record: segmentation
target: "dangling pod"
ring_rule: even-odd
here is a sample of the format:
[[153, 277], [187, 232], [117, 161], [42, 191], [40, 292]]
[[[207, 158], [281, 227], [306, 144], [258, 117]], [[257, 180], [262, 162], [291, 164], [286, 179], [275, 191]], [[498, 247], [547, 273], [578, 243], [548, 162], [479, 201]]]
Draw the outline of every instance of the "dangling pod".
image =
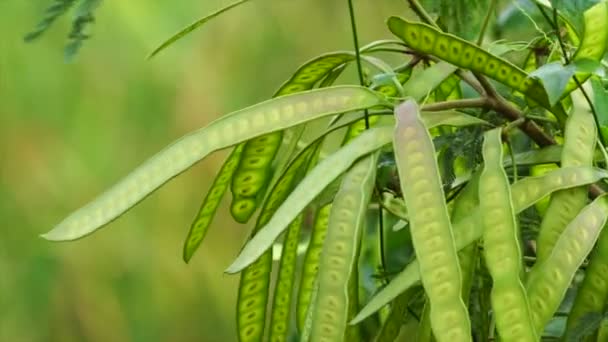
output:
[[349, 314], [349, 282], [356, 271], [358, 258], [358, 251], [366, 213], [375, 182], [377, 153], [373, 153], [357, 162], [345, 175], [338, 192], [335, 197], [330, 213], [327, 233], [320, 258], [318, 276], [318, 290], [313, 308], [310, 341], [330, 341], [334, 342], [346, 341], [345, 334], [348, 328]]
[[417, 104], [412, 101], [407, 101], [398, 106], [395, 112], [397, 123], [394, 135], [394, 149], [402, 191], [407, 205], [413, 243], [418, 261], [423, 284], [431, 305], [431, 324], [437, 340], [441, 342], [471, 341], [470, 323], [467, 310], [461, 298], [461, 278], [456, 249], [435, 156], [436, 155], [431, 138], [420, 117]]
[[502, 166], [503, 160], [503, 152], [501, 140], [502, 129], [498, 128], [488, 131], [484, 134], [483, 155], [484, 164], [479, 183], [479, 194], [482, 226], [485, 261], [493, 281], [491, 296], [492, 307], [498, 332], [502, 340], [507, 341], [536, 342], [538, 338], [531, 321], [529, 306], [525, 289], [520, 277], [523, 273], [519, 236], [511, 198], [511, 191], [507, 176]]

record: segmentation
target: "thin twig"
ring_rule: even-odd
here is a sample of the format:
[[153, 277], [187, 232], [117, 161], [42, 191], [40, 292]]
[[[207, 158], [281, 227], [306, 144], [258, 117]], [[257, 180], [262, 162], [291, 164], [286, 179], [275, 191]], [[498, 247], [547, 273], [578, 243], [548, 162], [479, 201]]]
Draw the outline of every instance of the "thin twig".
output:
[[[361, 61], [357, 30], [354, 11], [354, 7], [351, 0], [347, 0], [349, 9], [350, 20], [354, 46], [356, 57], [357, 70], [360, 84], [362, 86], [364, 86], [364, 80]], [[364, 110], [365, 128], [369, 130], [369, 118], [368, 111]]]
[[481, 46], [483, 42], [487, 28], [489, 24], [490, 19], [495, 9], [497, 2], [496, 0], [492, 0], [489, 7], [483, 22], [482, 25], [477, 41], [477, 45]]
[[439, 27], [422, 6], [417, 0], [407, 0], [411, 8], [420, 19], [426, 23], [435, 27]]

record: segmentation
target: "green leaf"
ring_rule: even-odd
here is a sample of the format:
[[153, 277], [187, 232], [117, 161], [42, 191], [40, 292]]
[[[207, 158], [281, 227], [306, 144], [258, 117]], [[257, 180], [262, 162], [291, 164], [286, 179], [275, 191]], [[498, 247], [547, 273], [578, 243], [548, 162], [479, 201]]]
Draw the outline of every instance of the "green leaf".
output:
[[608, 141], [608, 91], [602, 86], [602, 82], [595, 76], [591, 81], [593, 91], [593, 95], [595, 110], [596, 118], [600, 126], [600, 133], [604, 141]]
[[552, 7], [557, 9], [568, 21], [573, 27], [577, 33], [578, 36], [582, 36], [584, 29], [584, 12], [599, 2], [599, 0], [550, 0]]
[[24, 38], [25, 42], [30, 42], [38, 38], [49, 29], [52, 25], [57, 19], [65, 14], [76, 4], [77, 0], [55, 0], [46, 10], [43, 19], [37, 24], [36, 28], [27, 34]]
[[239, 0], [208, 15], [200, 19], [188, 26], [184, 28], [175, 34], [164, 42], [153, 51], [147, 58], [150, 59], [152, 58], [160, 52], [174, 43], [200, 27], [212, 19], [250, 0]]
[[558, 102], [567, 86], [568, 82], [575, 73], [575, 68], [569, 65], [565, 66], [560, 63], [562, 62], [553, 62], [544, 65], [531, 73], [530, 72], [530, 77], [539, 79], [543, 85], [545, 89], [551, 106], [554, 106]]
[[604, 315], [600, 313], [596, 312], [592, 312], [585, 315], [579, 319], [575, 328], [568, 333], [565, 338], [565, 341], [570, 342], [574, 342], [585, 341], [585, 338], [591, 336], [599, 327], [604, 319]]
[[312, 120], [341, 113], [360, 110], [386, 104], [382, 96], [368, 89], [358, 86], [339, 86], [309, 91], [276, 98], [221, 117], [205, 127], [186, 135], [151, 158], [125, 178], [88, 204], [70, 215], [50, 232], [41, 236], [49, 240], [61, 241], [78, 239], [92, 233], [118, 217], [168, 181], [183, 172], [214, 151], [229, 147], [261, 135], [295, 126]]

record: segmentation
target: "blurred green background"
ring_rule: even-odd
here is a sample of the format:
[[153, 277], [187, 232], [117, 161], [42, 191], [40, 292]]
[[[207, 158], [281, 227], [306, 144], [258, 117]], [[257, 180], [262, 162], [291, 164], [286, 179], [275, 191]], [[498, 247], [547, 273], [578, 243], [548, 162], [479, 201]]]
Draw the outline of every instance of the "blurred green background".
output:
[[[227, 276], [222, 272], [237, 252], [249, 232], [249, 227], [233, 223], [227, 213], [227, 197], [206, 240], [189, 266], [181, 260], [182, 242], [203, 196], [226, 153], [216, 153], [151, 196], [133, 210], [98, 233], [77, 242], [56, 244], [37, 238], [69, 213], [95, 196], [161, 148], [187, 132], [199, 128], [220, 115], [268, 98], [301, 63], [324, 52], [352, 48], [346, 0], [255, 0], [224, 15], [148, 62], [144, 58], [157, 44], [193, 20], [229, 3], [229, 1], [105, 1], [97, 12], [94, 38], [86, 43], [74, 63], [65, 64], [62, 51], [70, 24], [69, 18], [62, 18], [43, 38], [32, 44], [23, 44], [22, 37], [36, 24], [50, 0], [0, 0], [0, 231], [0, 341], [235, 341], [234, 305], [238, 276]], [[388, 15], [403, 15], [407, 9], [403, 0], [356, 0], [361, 44], [391, 36], [383, 24]]]

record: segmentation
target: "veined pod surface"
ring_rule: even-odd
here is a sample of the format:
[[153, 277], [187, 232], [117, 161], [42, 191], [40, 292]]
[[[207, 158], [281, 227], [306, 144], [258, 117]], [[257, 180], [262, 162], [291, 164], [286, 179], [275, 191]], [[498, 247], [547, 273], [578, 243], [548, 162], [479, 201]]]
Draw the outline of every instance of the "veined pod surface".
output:
[[369, 203], [375, 182], [377, 152], [356, 163], [345, 175], [339, 190], [334, 200], [330, 214], [327, 234], [320, 259], [318, 277], [318, 291], [315, 301], [311, 331], [311, 341], [345, 341], [345, 334], [347, 327], [349, 308], [349, 283], [351, 276], [357, 265], [358, 250], [367, 207]]
[[589, 264], [585, 270], [585, 276], [583, 282], [579, 287], [572, 307], [569, 314], [566, 327], [566, 336], [580, 324], [583, 317], [588, 314], [593, 313], [602, 313], [608, 300], [608, 230], [604, 227], [598, 239], [597, 244], [590, 257]]
[[227, 188], [238, 163], [242, 150], [242, 145], [237, 145], [226, 160], [212, 184], [203, 201], [196, 217], [191, 226], [183, 248], [183, 260], [188, 263], [194, 253], [198, 249], [208, 230], [222, 198]]
[[461, 298], [461, 278], [451, 225], [445, 201], [432, 140], [420, 117], [417, 104], [412, 101], [407, 101], [398, 106], [395, 113], [397, 122], [394, 138], [394, 150], [402, 190], [408, 209], [411, 234], [423, 284], [431, 305], [431, 322], [434, 333], [438, 341], [471, 341], [470, 324], [467, 309]]
[[[556, 191], [593, 183], [608, 176], [608, 171], [586, 167], [559, 168], [540, 177], [528, 177], [514, 183], [511, 188], [514, 212], [518, 214], [539, 200]], [[350, 324], [356, 324], [377, 311], [396, 297], [401, 293], [420, 281], [418, 261], [414, 260], [390, 282], [387, 286], [382, 289], [373, 297], [353, 320]], [[469, 245], [480, 238], [483, 233], [479, 223], [481, 213], [478, 206], [461, 220], [453, 223], [456, 248], [459, 250]]]
[[[479, 180], [479, 172], [475, 172], [472, 176], [469, 182], [455, 200], [454, 203], [451, 216], [451, 221], [453, 224], [462, 220], [470, 214], [479, 204], [478, 188]], [[471, 287], [476, 268], [479, 255], [479, 251], [476, 240], [467, 246], [458, 251], [458, 257], [461, 271], [462, 283], [462, 294], [463, 302], [468, 306]]]
[[482, 152], [484, 164], [479, 183], [480, 210], [485, 214], [480, 217], [484, 231], [483, 236], [485, 261], [493, 281], [491, 296], [492, 307], [498, 332], [501, 338], [506, 341], [527, 341], [536, 342], [538, 338], [531, 321], [529, 306], [525, 289], [520, 278], [522, 271], [522, 258], [518, 231], [511, 199], [511, 191], [507, 175], [502, 167], [503, 159], [503, 152], [501, 139], [502, 127], [485, 132]]
[[302, 267], [302, 272], [298, 294], [298, 299], [296, 309], [296, 313], [298, 330], [302, 331], [305, 323], [307, 311], [311, 300], [312, 293], [314, 289], [315, 280], [318, 272], [320, 257], [326, 236], [331, 208], [331, 204], [327, 204], [318, 210], [316, 214], [308, 248], [305, 255]]
[[276, 238], [282, 233], [289, 223], [335, 179], [349, 168], [356, 160], [365, 155], [374, 152], [391, 141], [392, 127], [377, 127], [367, 130], [348, 144], [323, 160], [302, 180], [264, 227], [246, 244], [237, 258], [227, 269], [226, 273], [236, 273], [253, 262], [262, 254], [271, 247]]
[[[272, 265], [272, 250], [267, 250], [256, 261], [243, 270], [240, 281], [237, 302], [237, 322], [239, 341], [243, 342], [256, 341], [261, 341], [264, 335], [267, 301]], [[262, 209], [252, 233], [256, 234], [270, 219], [284, 200], [288, 197], [295, 184], [303, 175], [310, 158], [316, 150], [315, 144], [309, 149], [304, 152], [288, 166], [282, 177], [277, 180], [266, 200], [263, 204]], [[275, 327], [275, 331], [270, 332], [276, 336], [282, 331], [282, 327]], [[295, 224], [296, 218], [289, 225]], [[282, 306], [281, 311], [285, 311]]]
[[318, 118], [344, 112], [360, 110], [384, 104], [382, 97], [367, 88], [356, 86], [340, 86], [310, 91], [281, 97], [255, 105], [228, 115], [214, 121], [206, 127], [193, 132], [183, 137], [148, 160], [126, 177], [88, 204], [74, 212], [60, 223], [51, 231], [41, 236], [49, 240], [61, 241], [78, 239], [93, 232], [119, 216], [169, 180], [183, 172], [214, 151], [235, 145], [261, 135], [291, 127]]
[[[587, 203], [587, 186], [558, 191], [552, 195], [548, 207], [541, 223], [540, 230], [537, 240], [537, 256], [536, 263], [541, 264], [548, 258], [552, 251], [556, 242], [567, 225]], [[593, 115], [576, 107], [566, 121], [564, 143], [561, 156], [561, 167], [582, 166], [591, 166], [593, 162], [597, 136], [597, 132]]]
[[[237, 222], [246, 223], [257, 209], [263, 190], [267, 187], [272, 176], [271, 167], [283, 139], [283, 131], [278, 131], [265, 135], [260, 136], [244, 143], [242, 156], [234, 175], [231, 185], [233, 197], [230, 210], [233, 217]], [[353, 60], [355, 55], [345, 52], [337, 52], [320, 56], [303, 64], [279, 89], [274, 96], [275, 97], [293, 94], [311, 89], [335, 69]]]
[[533, 322], [538, 332], [542, 330], [558, 308], [576, 272], [593, 247], [608, 217], [608, 204], [606, 196], [597, 198], [583, 209], [566, 228], [557, 242], [553, 251], [549, 258], [538, 267], [533, 269], [528, 276], [527, 287]]

